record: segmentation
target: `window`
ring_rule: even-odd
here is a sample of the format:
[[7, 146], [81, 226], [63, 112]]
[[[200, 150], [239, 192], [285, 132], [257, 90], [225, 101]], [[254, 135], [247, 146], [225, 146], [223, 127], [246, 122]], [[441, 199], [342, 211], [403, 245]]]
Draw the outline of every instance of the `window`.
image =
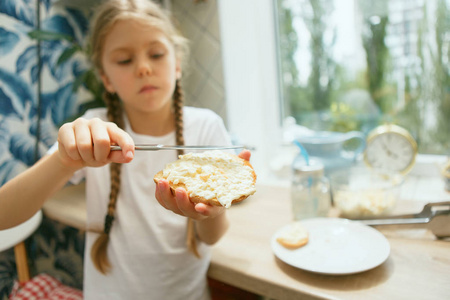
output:
[[251, 161], [258, 175], [258, 182], [263, 182], [270, 177], [269, 162], [278, 152], [277, 148], [281, 141], [280, 136], [280, 105], [278, 73], [275, 36], [275, 25], [273, 0], [227, 0], [225, 1], [218, 1], [224, 75], [225, 96], [227, 105], [227, 128], [238, 142], [256, 147], [256, 151], [253, 151]]
[[[436, 62], [437, 40], [432, 32], [436, 32], [436, 6], [446, 2], [446, 10], [440, 9], [448, 19], [449, 0], [417, 1], [368, 1], [339, 0], [328, 2], [331, 8], [325, 26], [338, 26], [338, 16], [343, 16], [346, 26], [327, 31], [323, 38], [326, 43], [332, 42], [333, 32], [340, 38], [339, 43], [347, 46], [340, 51], [335, 48], [323, 47], [325, 53], [317, 52], [323, 56], [332, 54], [336, 61], [333, 74], [316, 76], [322, 84], [332, 80], [329, 99], [364, 99], [356, 102], [361, 107], [358, 115], [344, 111], [358, 107], [331, 101], [327, 106], [316, 108], [319, 104], [307, 97], [309, 75], [311, 71], [311, 53], [308, 40], [310, 33], [303, 31], [294, 31], [295, 26], [304, 26], [298, 8], [307, 9], [312, 0], [229, 0], [218, 2], [224, 72], [225, 95], [227, 104], [227, 128], [242, 143], [255, 146], [251, 161], [258, 174], [258, 181], [270, 184], [275, 180], [269, 163], [282, 152], [282, 121], [288, 116], [295, 115], [299, 124], [321, 129], [346, 131], [355, 128], [368, 132], [372, 128], [385, 121], [392, 121], [409, 129], [420, 145], [420, 152], [449, 155], [450, 116], [449, 89], [449, 33], [442, 34], [439, 42], [443, 45], [441, 49], [440, 85], [435, 82], [438, 75], [430, 68], [432, 57]], [[383, 38], [389, 52], [382, 89], [394, 102], [377, 105], [371, 100], [369, 85], [366, 77], [367, 65], [364, 48], [361, 39], [363, 31], [370, 30], [370, 25], [383, 23], [381, 11], [392, 8], [386, 28], [390, 33]], [[423, 8], [404, 13], [400, 8], [410, 2]], [[408, 51], [412, 58], [402, 58], [406, 37], [412, 43]], [[356, 14], [362, 7], [371, 7], [366, 24], [361, 13]], [[408, 62], [408, 67], [395, 73], [393, 67], [393, 61], [402, 66]], [[425, 28], [431, 34], [426, 38], [415, 34]], [[402, 17], [410, 22], [408, 26], [409, 33], [405, 34], [405, 26], [401, 24]], [[344, 32], [350, 32], [359, 39], [351, 39]], [[303, 92], [303, 97], [293, 97], [294, 92]], [[402, 70], [405, 71], [404, 80], [398, 80]], [[427, 18], [420, 21], [412, 21], [423, 17], [425, 9]], [[381, 84], [372, 77], [374, 88]], [[360, 25], [351, 25], [348, 19], [352, 19]], [[422, 45], [421, 52], [417, 51], [417, 44]], [[442, 88], [431, 93], [432, 87]], [[449, 24], [442, 24], [440, 28], [448, 28]], [[437, 131], [438, 124], [446, 128]], [[437, 93], [444, 94], [443, 98], [438, 98]], [[363, 111], [376, 111], [375, 115]], [[326, 70], [326, 64], [322, 63], [321, 68]], [[420, 159], [429, 157], [421, 155]]]
[[278, 40], [278, 54], [280, 73], [280, 87], [282, 98], [282, 117], [293, 116], [299, 124], [317, 130], [343, 131], [360, 130], [366, 134], [377, 125], [388, 122], [397, 124], [409, 130], [418, 142], [419, 152], [433, 154], [450, 154], [450, 34], [450, 0], [382, 0], [378, 1], [360, 0], [274, 0]]

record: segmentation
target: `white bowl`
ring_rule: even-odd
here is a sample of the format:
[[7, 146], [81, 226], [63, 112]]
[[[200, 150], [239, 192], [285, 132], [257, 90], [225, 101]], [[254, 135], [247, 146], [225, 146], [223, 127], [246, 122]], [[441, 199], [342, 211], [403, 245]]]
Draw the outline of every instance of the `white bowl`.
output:
[[401, 185], [403, 181], [403, 177], [399, 174], [390, 174], [388, 175], [364, 168], [352, 169], [345, 172], [334, 173], [330, 179], [334, 206], [338, 208], [340, 212], [340, 216], [351, 219], [384, 216], [389, 214], [395, 206], [399, 195]]

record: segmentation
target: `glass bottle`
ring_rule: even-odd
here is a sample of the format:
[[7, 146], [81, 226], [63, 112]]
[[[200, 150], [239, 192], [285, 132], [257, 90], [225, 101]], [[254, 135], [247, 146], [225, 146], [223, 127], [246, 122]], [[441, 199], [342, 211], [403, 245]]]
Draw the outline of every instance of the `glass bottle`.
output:
[[328, 215], [331, 205], [330, 181], [324, 175], [324, 165], [314, 160], [310, 160], [310, 164], [296, 162], [293, 166], [293, 172], [291, 188], [291, 194], [292, 208], [294, 220], [300, 220], [315, 217], [325, 217]]

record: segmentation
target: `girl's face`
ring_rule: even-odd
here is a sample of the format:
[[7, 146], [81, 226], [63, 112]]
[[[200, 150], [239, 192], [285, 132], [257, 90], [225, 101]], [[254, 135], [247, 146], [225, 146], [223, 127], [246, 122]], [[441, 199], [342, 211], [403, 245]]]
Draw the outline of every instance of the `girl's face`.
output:
[[105, 38], [102, 55], [102, 80], [108, 92], [117, 93], [122, 100], [128, 113], [150, 113], [159, 112], [165, 108], [170, 107], [176, 80], [181, 77], [181, 69], [180, 64], [176, 57], [174, 47], [162, 31], [139, 22], [127, 20], [122, 20], [115, 24]]

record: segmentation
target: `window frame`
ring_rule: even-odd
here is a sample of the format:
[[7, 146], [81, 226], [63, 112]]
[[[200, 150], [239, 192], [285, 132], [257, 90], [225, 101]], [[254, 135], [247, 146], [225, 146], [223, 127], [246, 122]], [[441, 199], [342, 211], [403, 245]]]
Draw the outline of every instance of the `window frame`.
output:
[[218, 0], [224, 71], [224, 82], [227, 106], [227, 127], [232, 136], [239, 142], [257, 148], [252, 153], [251, 161], [258, 175], [258, 181], [270, 178], [269, 162], [276, 154], [277, 148], [281, 143], [281, 100], [279, 88], [279, 75], [276, 48], [276, 24], [273, 0], [260, 0], [256, 3], [252, 0]]

